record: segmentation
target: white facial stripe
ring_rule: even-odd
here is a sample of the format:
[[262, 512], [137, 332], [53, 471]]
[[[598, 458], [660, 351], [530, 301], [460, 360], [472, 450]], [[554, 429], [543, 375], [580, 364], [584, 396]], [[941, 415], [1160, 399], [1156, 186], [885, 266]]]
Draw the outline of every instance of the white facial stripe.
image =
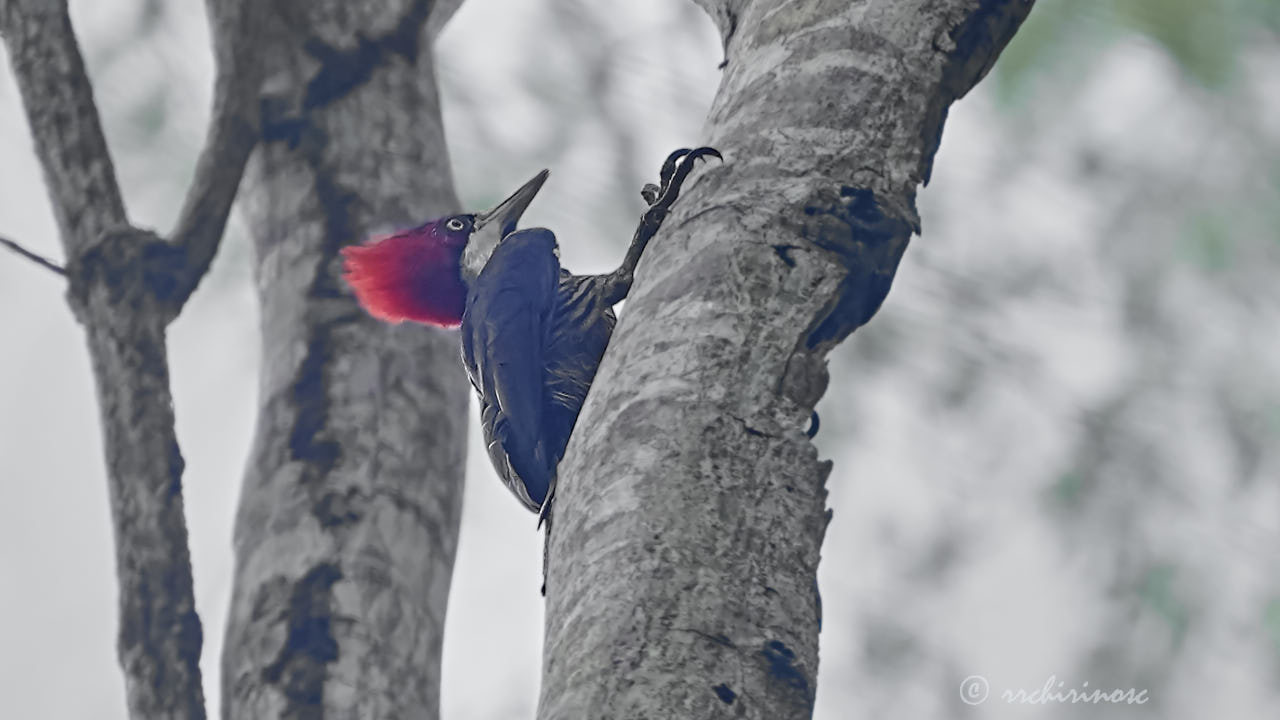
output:
[[499, 243], [501, 228], [498, 223], [489, 223], [479, 230], [472, 233], [463, 251], [462, 260], [462, 273], [464, 281], [469, 284], [474, 281], [486, 264]]

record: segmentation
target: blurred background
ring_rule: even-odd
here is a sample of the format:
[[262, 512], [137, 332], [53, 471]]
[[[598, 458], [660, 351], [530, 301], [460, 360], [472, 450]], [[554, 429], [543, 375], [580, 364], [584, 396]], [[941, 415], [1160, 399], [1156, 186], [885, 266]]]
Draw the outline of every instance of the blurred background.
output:
[[[836, 463], [829, 485], [833, 515], [819, 576], [825, 609], [816, 717], [1139, 718], [1260, 717], [1280, 707], [1280, 163], [1280, 3], [1273, 0], [1041, 0], [991, 76], [952, 109], [930, 185], [919, 196], [923, 225], [878, 316], [834, 353], [818, 447]], [[616, 264], [642, 207], [638, 192], [670, 149], [695, 143], [718, 82], [721, 48], [712, 23], [688, 1], [467, 0], [436, 47], [452, 161], [464, 206], [487, 205], [544, 166], [554, 174], [527, 218], [557, 231], [567, 267], [597, 273]], [[12, 718], [124, 718], [123, 683], [115, 661], [116, 590], [97, 412], [84, 343], [55, 276], [5, 252], [0, 263], [0, 692]], [[198, 602], [205, 629], [205, 688], [216, 714], [222, 634], [231, 583], [231, 523], [255, 413], [258, 340], [245, 227], [234, 218], [212, 273], [170, 332], [170, 349]], [[73, 0], [72, 9], [133, 221], [168, 231], [193, 170], [210, 102], [211, 62], [203, 6], [198, 0]], [[445, 645], [443, 712], [451, 720], [533, 717], [539, 683], [542, 604], [537, 594], [540, 542], [530, 518], [498, 483], [478, 445], [474, 446]], [[0, 232], [57, 259], [56, 231], [10, 70], [0, 58]], [[1046, 686], [1058, 689], [1146, 689], [1144, 705], [1010, 704], [1000, 693]], [[976, 707], [961, 700], [961, 681], [982, 675], [992, 695]]]

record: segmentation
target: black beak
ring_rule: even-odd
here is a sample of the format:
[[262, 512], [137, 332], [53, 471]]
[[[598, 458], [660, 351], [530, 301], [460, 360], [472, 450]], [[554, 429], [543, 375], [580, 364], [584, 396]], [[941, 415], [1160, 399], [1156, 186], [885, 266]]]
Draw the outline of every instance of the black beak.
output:
[[490, 210], [475, 215], [474, 231], [480, 231], [492, 223], [497, 223], [497, 235], [499, 241], [514, 230], [522, 214], [528, 207], [548, 177], [550, 172], [544, 169], [507, 198]]

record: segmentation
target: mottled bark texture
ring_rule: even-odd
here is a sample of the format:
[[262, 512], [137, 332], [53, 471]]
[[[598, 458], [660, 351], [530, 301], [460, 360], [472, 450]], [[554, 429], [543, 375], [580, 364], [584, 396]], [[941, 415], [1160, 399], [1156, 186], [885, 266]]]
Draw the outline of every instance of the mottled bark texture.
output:
[[1030, 9], [1030, 0], [699, 1], [718, 23], [727, 48], [724, 79], [709, 116], [707, 143], [723, 151], [726, 162], [700, 171], [636, 271], [637, 281], [560, 468], [550, 565], [540, 718], [808, 718], [814, 702], [821, 606], [815, 577], [827, 519], [824, 483], [830, 469], [804, 435], [812, 409], [826, 387], [825, 354], [873, 315], [885, 297], [910, 235], [919, 228], [914, 195], [928, 176], [948, 106], [981, 78]]
[[203, 632], [195, 609], [181, 485], [183, 462], [176, 439], [164, 333], [207, 269], [217, 247], [243, 167], [258, 134], [251, 100], [256, 93], [252, 11], [239, 0], [212, 1], [209, 8], [221, 31], [217, 42], [233, 42], [240, 53], [235, 68], [226, 53], [218, 53], [218, 82], [209, 138], [186, 208], [170, 241], [130, 226], [65, 2], [49, 0], [0, 1], [0, 26], [33, 133], [34, 146], [44, 172], [67, 261], [68, 301], [86, 331], [101, 415], [120, 593], [118, 654], [125, 676], [131, 718], [203, 718], [205, 714], [199, 663]]
[[263, 101], [263, 143], [249, 165], [241, 198], [254, 241], [263, 351], [257, 431], [243, 486], [235, 532], [235, 580], [223, 661], [223, 709], [226, 718], [434, 718], [438, 716], [441, 642], [461, 507], [469, 384], [462, 373], [456, 334], [375, 322], [357, 307], [339, 277], [338, 250], [377, 231], [412, 225], [457, 209], [443, 136], [431, 44], [447, 9], [424, 0], [354, 3], [343, 0], [275, 2], [267, 26], [269, 49]]

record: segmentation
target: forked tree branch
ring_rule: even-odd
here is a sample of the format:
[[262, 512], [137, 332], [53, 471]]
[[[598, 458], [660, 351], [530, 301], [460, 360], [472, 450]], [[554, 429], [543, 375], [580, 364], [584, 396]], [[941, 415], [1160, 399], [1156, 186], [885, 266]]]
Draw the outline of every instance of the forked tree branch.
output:
[[261, 37], [264, 25], [263, 3], [234, 0], [207, 0], [216, 60], [214, 103], [205, 144], [197, 164], [196, 172], [177, 222], [171, 234], [171, 242], [184, 250], [184, 262], [178, 274], [174, 300], [179, 306], [185, 302], [209, 269], [218, 247], [247, 162], [260, 137], [260, 116], [258, 102], [264, 69]]
[[6, 246], [68, 277], [70, 305], [85, 328], [96, 381], [103, 434], [120, 595], [118, 656], [125, 676], [130, 717], [202, 720], [206, 716], [199, 664], [203, 632], [196, 613], [181, 484], [184, 465], [175, 434], [164, 331], [207, 270], [218, 245], [246, 161], [258, 139], [254, 103], [262, 73], [255, 50], [258, 24], [246, 0], [211, 0], [209, 5], [217, 52], [218, 76], [213, 117], [195, 179], [171, 242], [130, 226], [65, 0], [0, 0], [0, 27], [18, 83], [68, 260], [65, 270], [7, 241]]

